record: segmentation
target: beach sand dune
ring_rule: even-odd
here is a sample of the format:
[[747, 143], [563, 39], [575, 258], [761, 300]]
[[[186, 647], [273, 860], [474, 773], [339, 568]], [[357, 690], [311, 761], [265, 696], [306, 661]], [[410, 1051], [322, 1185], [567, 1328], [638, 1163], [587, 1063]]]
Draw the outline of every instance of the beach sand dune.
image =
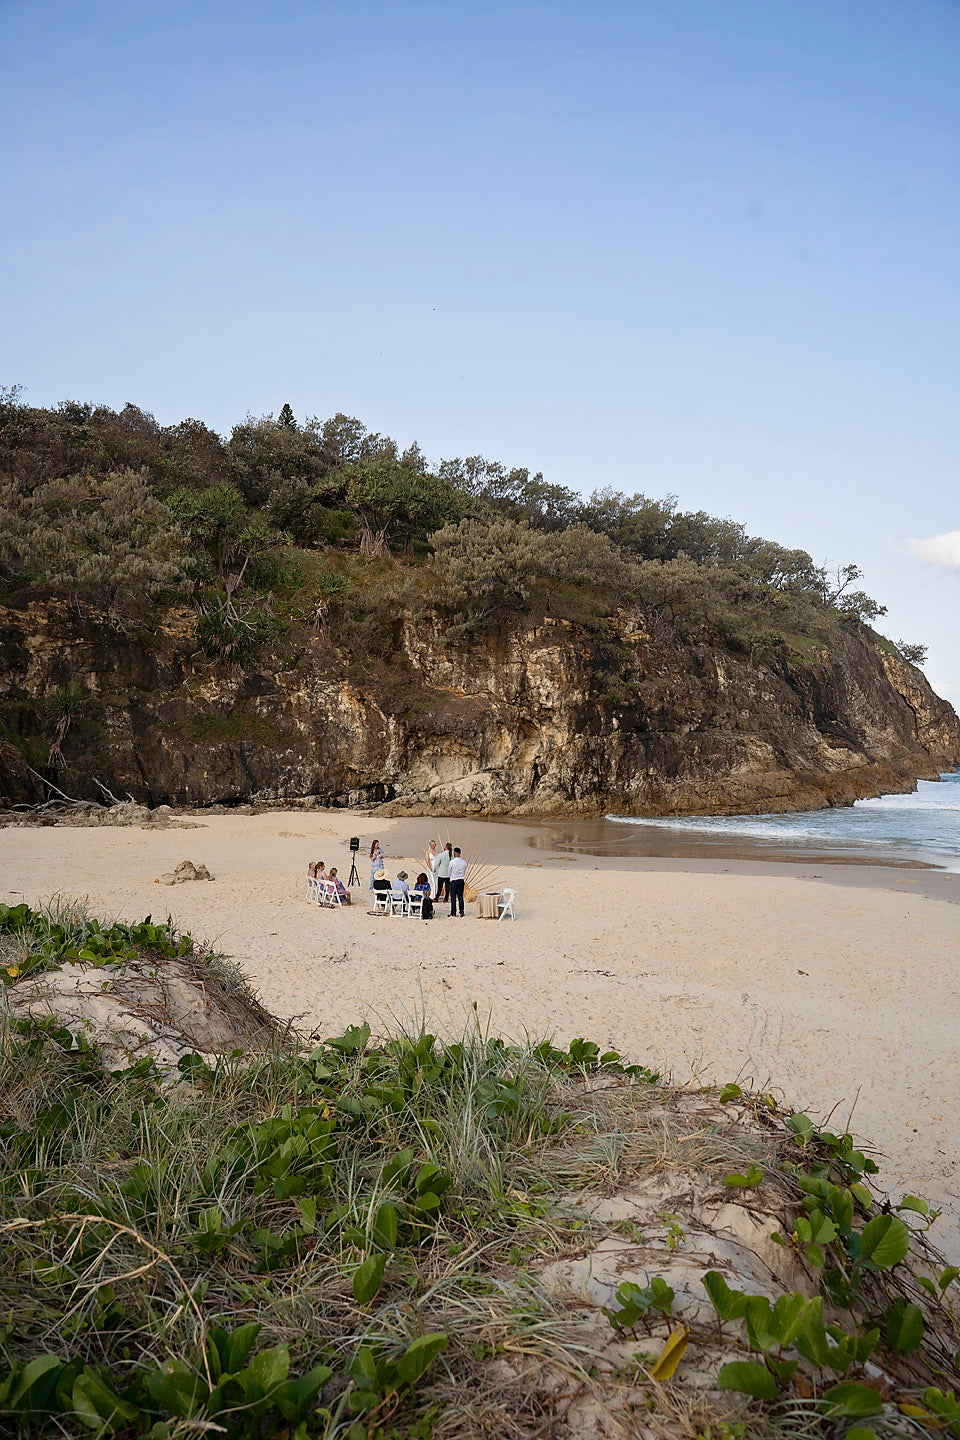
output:
[[[951, 1256], [960, 1256], [957, 1116], [960, 1112], [960, 908], [946, 901], [872, 886], [860, 887], [779, 874], [689, 873], [524, 850], [522, 831], [503, 849], [502, 881], [518, 888], [517, 924], [450, 918], [441, 910], [433, 922], [368, 916], [367, 867], [360, 852], [361, 887], [350, 909], [322, 912], [305, 901], [307, 861], [321, 858], [347, 876], [349, 834], [380, 835], [391, 872], [406, 868], [413, 880], [430, 822], [379, 820], [346, 812], [274, 812], [253, 816], [208, 815], [197, 829], [9, 828], [0, 832], [0, 900], [83, 896], [105, 917], [173, 916], [181, 926], [238, 960], [270, 1009], [308, 1031], [330, 1036], [363, 1017], [379, 1032], [422, 1012], [437, 1033], [458, 1032], [473, 1013], [504, 1037], [586, 1036], [679, 1080], [741, 1081], [776, 1090], [790, 1104], [832, 1124], [874, 1141], [885, 1153], [879, 1178], [890, 1190], [922, 1193], [946, 1210], [934, 1233]], [[154, 881], [186, 858], [208, 866], [216, 881], [168, 888]], [[459, 835], [475, 844], [479, 828], [444, 820], [438, 828]]]

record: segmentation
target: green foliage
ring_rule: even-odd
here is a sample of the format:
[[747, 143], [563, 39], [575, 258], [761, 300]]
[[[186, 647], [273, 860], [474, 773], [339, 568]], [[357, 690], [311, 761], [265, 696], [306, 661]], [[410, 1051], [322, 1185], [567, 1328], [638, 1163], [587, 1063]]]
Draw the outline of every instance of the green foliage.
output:
[[536, 538], [529, 528], [510, 520], [487, 522], [469, 519], [441, 529], [432, 538], [434, 549], [433, 566], [440, 581], [436, 599], [457, 618], [475, 624], [500, 620], [512, 613], [520, 613], [525, 609], [537, 571]]
[[650, 1311], [655, 1311], [664, 1317], [671, 1316], [675, 1292], [660, 1276], [653, 1276], [647, 1285], [642, 1288], [633, 1282], [623, 1282], [616, 1290], [617, 1308], [601, 1307], [615, 1331], [633, 1330], [641, 1320], [645, 1320]]
[[606, 612], [638, 594], [636, 570], [606, 538], [578, 524], [556, 533], [542, 533], [519, 521], [463, 519], [458, 525], [449, 525], [431, 537], [434, 549], [433, 566], [439, 581], [438, 604], [475, 624], [496, 621], [527, 608], [534, 584], [543, 582], [563, 587], [578, 586], [603, 594]]
[[858, 1419], [883, 1414], [883, 1401], [877, 1391], [869, 1386], [857, 1383], [835, 1385], [826, 1391], [821, 1402], [821, 1410], [831, 1419], [851, 1418]]
[[[0, 394], [0, 580], [12, 588], [42, 585], [121, 621], [142, 619], [184, 594], [190, 581], [200, 615], [202, 647], [213, 657], [241, 663], [273, 636], [270, 599], [256, 605], [249, 596], [289, 596], [299, 588], [291, 542], [302, 549], [352, 551], [371, 557], [402, 556], [409, 572], [432, 566], [411, 583], [417, 608], [442, 615], [453, 643], [478, 628], [544, 612], [595, 632], [621, 606], [643, 607], [652, 630], [727, 646], [776, 671], [817, 663], [844, 627], [874, 619], [883, 609], [855, 586], [861, 572], [851, 564], [830, 575], [807, 555], [752, 536], [730, 519], [679, 510], [676, 499], [598, 491], [587, 500], [535, 473], [475, 456], [429, 465], [416, 443], [405, 450], [348, 415], [298, 420], [288, 404], [276, 416], [248, 417], [224, 440], [196, 419], [161, 428], [152, 416], [129, 404], [120, 412], [70, 401], [51, 410], [25, 406], [12, 390]], [[369, 634], [363, 624], [343, 627], [343, 647], [364, 664]], [[376, 612], [379, 586], [377, 571], [365, 571], [360, 609]], [[922, 646], [900, 645], [900, 653], [911, 664], [922, 664]], [[282, 614], [287, 627], [301, 617], [301, 609], [296, 604]], [[612, 704], [626, 704], [610, 678]]]
[[312, 483], [298, 476], [279, 478], [264, 502], [264, 513], [272, 524], [289, 534], [297, 544], [309, 547], [353, 544], [357, 536], [357, 521], [351, 510], [332, 504], [329, 487]]
[[276, 637], [280, 632], [281, 626], [276, 616], [263, 605], [231, 602], [224, 593], [213, 591], [201, 600], [198, 624], [198, 637], [202, 650], [212, 658], [238, 665], [251, 658], [267, 641]]
[[923, 1338], [925, 1327], [922, 1313], [917, 1305], [908, 1302], [903, 1296], [898, 1296], [888, 1313], [884, 1330], [884, 1338], [888, 1346], [897, 1350], [907, 1352], [917, 1350]]
[[719, 1272], [709, 1271], [701, 1279], [720, 1321], [740, 1318], [746, 1313], [747, 1297], [740, 1292], [731, 1289]]
[[859, 1256], [861, 1262], [873, 1269], [887, 1269], [899, 1263], [905, 1256], [909, 1248], [909, 1232], [903, 1222], [894, 1216], [886, 1214], [877, 1216], [866, 1225], [860, 1237]]
[[739, 1361], [726, 1363], [721, 1369], [717, 1378], [718, 1388], [738, 1391], [757, 1399], [773, 1400], [777, 1398], [778, 1390], [777, 1381], [766, 1367], [755, 1362]]
[[250, 565], [275, 551], [284, 539], [282, 534], [272, 529], [261, 516], [249, 513], [242, 495], [234, 485], [224, 483], [198, 491], [185, 488], [172, 492], [167, 503], [172, 520], [186, 538], [189, 549], [191, 573], [195, 581], [225, 586], [233, 575], [243, 576]]
[[0, 938], [7, 937], [14, 945], [6, 951], [11, 962], [0, 969], [0, 979], [9, 984], [37, 971], [77, 962], [99, 966], [123, 964], [143, 951], [160, 956], [181, 956], [192, 952], [192, 939], [188, 936], [176, 937], [169, 924], [155, 925], [151, 918], [134, 925], [115, 922], [104, 930], [97, 919], [66, 911], [56, 915], [34, 910], [22, 903], [15, 906], [0, 904]]
[[724, 1185], [728, 1188], [756, 1188], [763, 1182], [764, 1172], [758, 1165], [750, 1164], [745, 1174], [737, 1173], [728, 1174], [724, 1179]]
[[182, 591], [183, 569], [178, 555], [179, 539], [161, 502], [150, 491], [144, 475], [127, 471], [97, 478], [74, 475], [50, 480], [27, 492], [11, 481], [0, 481], [0, 581], [39, 585], [57, 590], [119, 618], [138, 618], [151, 603], [175, 598]]
[[296, 1378], [290, 1376], [290, 1352], [284, 1345], [249, 1355], [262, 1326], [252, 1322], [232, 1332], [212, 1327], [203, 1366], [194, 1367], [172, 1357], [153, 1370], [141, 1371], [119, 1391], [94, 1368], [78, 1360], [62, 1361], [55, 1355], [43, 1355], [25, 1365], [14, 1364], [0, 1374], [0, 1413], [34, 1424], [74, 1418], [103, 1437], [116, 1432], [148, 1433], [156, 1440], [168, 1434], [167, 1425], [179, 1421], [193, 1421], [233, 1440], [253, 1440], [301, 1425], [333, 1372], [329, 1366], [316, 1366]]
[[[312, 1050], [216, 1061], [187, 1054], [165, 1085], [151, 1060], [106, 1077], [81, 1037], [26, 1021], [11, 1028], [0, 1050], [0, 1095], [36, 1089], [36, 1108], [0, 1114], [0, 1222], [22, 1214], [21, 1196], [30, 1195], [29, 1225], [15, 1232], [0, 1278], [0, 1303], [21, 1317], [15, 1332], [0, 1331], [0, 1410], [42, 1430], [47, 1421], [145, 1437], [216, 1424], [237, 1440], [320, 1425], [336, 1413], [350, 1421], [415, 1404], [416, 1389], [448, 1341], [436, 1326], [416, 1324], [419, 1300], [407, 1287], [419, 1251], [428, 1274], [441, 1237], [474, 1236], [486, 1224], [539, 1234], [550, 1208], [545, 1199], [503, 1188], [503, 1155], [538, 1156], [544, 1139], [563, 1132], [569, 1119], [549, 1095], [555, 1080], [573, 1089], [601, 1070], [628, 1084], [649, 1074], [582, 1038], [563, 1051], [546, 1044], [533, 1051], [476, 1035], [441, 1047], [429, 1033], [400, 1036], [373, 1050], [367, 1023], [330, 1037]], [[61, 960], [86, 947], [101, 962], [182, 950], [164, 926], [100, 927], [80, 915], [56, 921], [21, 906], [0, 910], [0, 935]], [[336, 1314], [350, 1303], [350, 1343], [305, 1331], [291, 1341], [287, 1294], [313, 1307], [329, 1294]], [[51, 1315], [62, 1315], [57, 1356], [44, 1359], [42, 1336]], [[670, 1294], [659, 1283], [651, 1286], [654, 1305], [669, 1314]], [[410, 1328], [398, 1334], [394, 1318], [400, 1312]]]
[[363, 460], [345, 468], [342, 473], [347, 507], [356, 515], [361, 531], [360, 552], [371, 555], [387, 555], [395, 548], [410, 549], [415, 539], [424, 539], [447, 521], [457, 519], [461, 509], [459, 497], [446, 481], [424, 473], [418, 466], [385, 456]]
[[903, 659], [909, 664], [917, 668], [922, 668], [928, 656], [928, 646], [921, 643], [909, 643], [902, 640], [896, 642], [896, 647]]
[[372, 1254], [355, 1271], [352, 1284], [354, 1297], [359, 1305], [366, 1305], [376, 1296], [382, 1283], [387, 1259], [386, 1254]]

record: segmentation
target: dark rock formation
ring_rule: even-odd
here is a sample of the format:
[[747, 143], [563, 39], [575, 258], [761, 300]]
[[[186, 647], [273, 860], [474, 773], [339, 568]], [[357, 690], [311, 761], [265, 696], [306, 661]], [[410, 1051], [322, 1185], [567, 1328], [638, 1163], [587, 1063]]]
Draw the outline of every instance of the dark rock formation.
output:
[[[201, 805], [315, 797], [321, 804], [383, 804], [393, 813], [555, 814], [744, 812], [817, 808], [902, 789], [960, 763], [960, 722], [952, 708], [884, 641], [863, 627], [841, 628], [828, 649], [806, 639], [759, 658], [715, 644], [690, 644], [661, 620], [650, 625], [642, 612], [620, 612], [603, 633], [557, 619], [465, 644], [446, 644], [442, 628], [409, 620], [398, 635], [392, 662], [347, 660], [315, 629], [291, 632], [275, 652], [240, 672], [211, 662], [197, 650], [192, 613], [176, 611], [151, 638], [104, 631], [57, 601], [0, 610], [0, 794], [11, 803], [45, 800], [49, 792], [30, 770], [40, 771], [75, 797], [102, 799], [97, 779], [115, 794], [149, 804]], [[58, 721], [67, 712], [70, 722], [60, 741], [63, 769], [46, 769]]]

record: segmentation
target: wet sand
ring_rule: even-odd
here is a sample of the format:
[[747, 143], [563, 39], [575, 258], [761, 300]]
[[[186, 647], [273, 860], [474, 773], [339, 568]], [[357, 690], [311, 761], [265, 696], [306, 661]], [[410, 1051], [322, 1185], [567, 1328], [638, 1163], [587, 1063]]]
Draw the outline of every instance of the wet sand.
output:
[[[629, 833], [620, 838], [608, 821], [451, 820], [431, 822], [443, 838], [456, 835], [467, 848], [495, 853], [514, 865], [552, 867], [558, 865], [594, 870], [627, 870], [677, 873], [750, 875], [811, 880], [826, 879], [833, 885], [890, 889], [960, 904], [960, 874], [906, 859], [894, 864], [860, 856], [802, 850], [775, 858], [759, 858], [757, 846], [749, 854], [734, 844], [693, 839], [674, 839], [665, 832], [651, 841], [651, 853], [639, 852], [638, 840]], [[431, 823], [430, 819], [392, 820], [393, 834], [410, 848], [417, 846]], [[373, 834], [377, 824], [376, 816], [364, 816], [368, 833]]]

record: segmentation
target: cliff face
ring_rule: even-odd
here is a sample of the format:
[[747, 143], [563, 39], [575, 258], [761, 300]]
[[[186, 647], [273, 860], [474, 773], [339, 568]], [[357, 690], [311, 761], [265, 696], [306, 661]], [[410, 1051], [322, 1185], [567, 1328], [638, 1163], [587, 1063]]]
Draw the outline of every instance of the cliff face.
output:
[[[465, 646], [447, 645], [441, 628], [408, 621], [397, 636], [393, 664], [345, 662], [325, 636], [303, 629], [273, 658], [237, 671], [213, 665], [197, 651], [192, 614], [175, 612], [149, 641], [95, 629], [63, 605], [54, 602], [0, 610], [0, 794], [10, 802], [31, 802], [49, 796], [28, 765], [77, 797], [102, 798], [96, 782], [143, 802], [197, 805], [316, 796], [323, 804], [380, 803], [394, 813], [483, 814], [713, 813], [816, 808], [900, 789], [960, 762], [960, 722], [952, 708], [933, 693], [923, 677], [864, 630], [844, 631], [828, 651], [807, 640], [762, 664], [720, 646], [688, 645], [662, 621], [650, 626], [642, 612], [620, 613], [603, 639], [566, 621], [546, 621]], [[63, 720], [62, 769], [46, 769], [48, 753]]]

